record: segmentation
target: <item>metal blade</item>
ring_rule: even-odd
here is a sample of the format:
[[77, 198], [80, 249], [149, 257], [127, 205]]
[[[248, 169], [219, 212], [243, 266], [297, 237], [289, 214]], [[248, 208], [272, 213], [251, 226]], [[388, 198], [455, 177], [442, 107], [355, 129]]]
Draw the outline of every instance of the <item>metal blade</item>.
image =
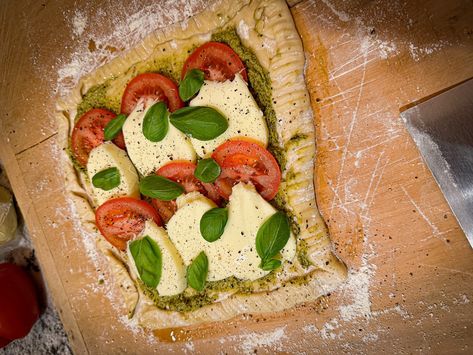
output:
[[473, 248], [473, 80], [469, 80], [451, 89], [425, 101], [401, 113], [401, 116], [428, 166], [444, 194], [452, 210], [470, 243]]

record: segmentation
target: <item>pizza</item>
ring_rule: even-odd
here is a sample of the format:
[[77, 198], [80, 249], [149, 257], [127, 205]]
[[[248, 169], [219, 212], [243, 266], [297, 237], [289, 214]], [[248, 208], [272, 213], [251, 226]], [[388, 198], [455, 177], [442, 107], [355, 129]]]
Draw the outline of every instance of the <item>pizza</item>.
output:
[[335, 289], [346, 277], [346, 268], [333, 253], [326, 226], [317, 209], [314, 186], [315, 143], [313, 117], [304, 78], [304, 54], [301, 42], [286, 3], [280, 0], [232, 1], [222, 0], [187, 21], [153, 33], [135, 48], [86, 76], [68, 98], [59, 104], [60, 140], [71, 157], [65, 182], [79, 211], [82, 225], [95, 234], [98, 247], [107, 256], [115, 287], [121, 290], [129, 317], [145, 328], [156, 329], [197, 325], [205, 322], [224, 321], [242, 314], [275, 313], [302, 303], [311, 302]]

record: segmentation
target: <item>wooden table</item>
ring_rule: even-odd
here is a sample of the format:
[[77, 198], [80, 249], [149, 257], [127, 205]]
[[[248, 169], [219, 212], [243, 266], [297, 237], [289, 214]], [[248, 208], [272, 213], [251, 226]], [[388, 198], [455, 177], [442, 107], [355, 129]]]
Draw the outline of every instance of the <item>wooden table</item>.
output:
[[[399, 109], [473, 76], [473, 6], [471, 1], [327, 1], [291, 1], [290, 5], [307, 53], [307, 80], [316, 117], [318, 145], [316, 186], [320, 208], [329, 226], [337, 252], [350, 268], [350, 276], [346, 285], [316, 304], [298, 308], [267, 322], [246, 321], [244, 329], [229, 324], [221, 334], [206, 334], [190, 342], [162, 343], [151, 335], [129, 328], [116, 318], [120, 305], [114, 304], [114, 291], [110, 284], [97, 282], [108, 272], [91, 262], [81, 242], [63, 190], [63, 178], [57, 162], [56, 128], [53, 116], [56, 84], [63, 68], [78, 47], [103, 51], [104, 60], [127, 48], [112, 45], [107, 49], [87, 32], [92, 29], [110, 33], [110, 42], [120, 40], [112, 36], [116, 22], [154, 2], [149, 0], [140, 5], [127, 0], [120, 9], [109, 1], [86, 2], [69, 0], [64, 2], [6, 1], [0, 5], [1, 42], [0, 67], [0, 124], [1, 140], [0, 153], [30, 231], [47, 282], [76, 353], [146, 352], [151, 348], [162, 353], [173, 350], [207, 352], [211, 349], [235, 353], [257, 349], [258, 353], [275, 351], [316, 353], [339, 352], [362, 353], [469, 352], [473, 345], [473, 252], [445, 200], [399, 117]], [[185, 5], [164, 3], [161, 25], [183, 19], [184, 12], [173, 18], [167, 10]], [[78, 9], [90, 19], [84, 33], [79, 37], [80, 23], [70, 25], [77, 17]], [[188, 12], [197, 10], [204, 3], [196, 1], [186, 7]]]

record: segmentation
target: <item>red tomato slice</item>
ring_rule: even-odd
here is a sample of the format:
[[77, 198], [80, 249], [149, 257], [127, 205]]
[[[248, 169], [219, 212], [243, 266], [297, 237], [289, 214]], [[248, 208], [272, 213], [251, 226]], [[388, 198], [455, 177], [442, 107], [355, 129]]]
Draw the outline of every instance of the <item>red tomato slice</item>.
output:
[[232, 190], [232, 187], [240, 181], [246, 182], [252, 182], [261, 196], [267, 200], [273, 199], [278, 191], [281, 179], [281, 174], [279, 166], [276, 160], [270, 152], [256, 143], [240, 140], [226, 141], [216, 149], [211, 157], [222, 167], [222, 173], [215, 182], [215, 186], [222, 197], [228, 200]]
[[[184, 187], [186, 193], [198, 191], [212, 200], [218, 205], [221, 201], [220, 196], [214, 185], [210, 183], [206, 183], [202, 182], [195, 177], [194, 173], [196, 166], [194, 163], [188, 162], [173, 162], [165, 165], [158, 170], [155, 174], [162, 176], [179, 183]], [[163, 220], [167, 223], [175, 212], [177, 208], [175, 201], [162, 201], [154, 198], [152, 202]]]
[[126, 250], [127, 242], [142, 231], [146, 220], [152, 219], [157, 225], [161, 225], [161, 220], [155, 209], [150, 205], [144, 201], [129, 197], [121, 197], [106, 201], [97, 209], [95, 214], [96, 220], [96, 224], [101, 233], [107, 241], [120, 250]]
[[245, 81], [248, 81], [246, 69], [240, 57], [228, 45], [217, 42], [207, 42], [193, 51], [184, 64], [180, 79], [184, 79], [186, 72], [191, 69], [199, 69], [204, 72], [206, 80], [216, 81], [220, 82], [233, 79], [236, 73], [240, 73], [242, 77]]
[[26, 336], [40, 315], [36, 289], [32, 279], [22, 268], [14, 264], [4, 263], [0, 265], [0, 283], [1, 287], [0, 298], [0, 347], [6, 345], [11, 341]]
[[[72, 153], [79, 163], [84, 167], [87, 163], [89, 154], [91, 150], [104, 142], [104, 128], [108, 122], [115, 118], [116, 114], [108, 110], [94, 108], [82, 115], [75, 125], [72, 134], [71, 141]], [[125, 141], [122, 132], [112, 141], [120, 148], [125, 149]]]
[[157, 199], [152, 199], [151, 203], [152, 203], [153, 206], [157, 211], [162, 220], [166, 223], [169, 221], [176, 211], [177, 209], [177, 205], [175, 200], [169, 201], [164, 201]]
[[122, 97], [121, 106], [121, 112], [127, 115], [131, 113], [140, 99], [165, 102], [170, 112], [172, 112], [184, 106], [184, 104], [180, 98], [177, 85], [170, 79], [163, 75], [155, 73], [145, 73], [137, 76], [130, 81], [127, 86]]

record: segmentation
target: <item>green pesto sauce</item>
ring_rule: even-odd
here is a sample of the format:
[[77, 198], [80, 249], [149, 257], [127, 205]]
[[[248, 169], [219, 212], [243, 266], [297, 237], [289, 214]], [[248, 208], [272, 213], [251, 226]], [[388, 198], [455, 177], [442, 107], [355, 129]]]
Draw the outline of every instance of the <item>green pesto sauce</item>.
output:
[[218, 297], [219, 293], [232, 291], [242, 294], [248, 294], [254, 292], [257, 288], [268, 287], [276, 280], [276, 272], [270, 272], [269, 274], [255, 281], [241, 280], [233, 276], [219, 281], [207, 282], [203, 291], [198, 292], [189, 288], [179, 295], [171, 296], [159, 296], [157, 290], [148, 288], [140, 281], [140, 286], [146, 288], [146, 292], [158, 307], [162, 309], [185, 312], [194, 310], [206, 305], [213, 303]]
[[[249, 294], [260, 291], [264, 292], [264, 289], [274, 283], [278, 273], [273, 271], [264, 277], [254, 281], [248, 281], [240, 280], [234, 277], [230, 277], [223, 280], [212, 282], [207, 282], [206, 286], [203, 291], [199, 292], [189, 288], [180, 294], [172, 296], [160, 296], [156, 290], [148, 287], [140, 280], [138, 280], [139, 287], [143, 290], [144, 294], [148, 296], [158, 308], [165, 310], [183, 312], [190, 312], [198, 309], [204, 306], [214, 303], [218, 298], [221, 292], [235, 291], [240, 294]], [[288, 284], [299, 285], [306, 285], [310, 275], [303, 275], [287, 281]]]
[[118, 114], [120, 110], [120, 101], [107, 96], [107, 90], [109, 85], [108, 81], [102, 84], [96, 85], [89, 89], [85, 95], [83, 96], [82, 100], [77, 107], [77, 113], [75, 119], [76, 120], [82, 116], [86, 112], [94, 108], [101, 108], [106, 109]]
[[158, 308], [165, 310], [184, 312], [189, 312], [200, 308], [206, 305], [211, 304], [218, 298], [217, 294], [213, 295], [206, 288], [201, 292], [197, 293], [190, 289], [188, 289], [180, 294], [172, 296], [160, 296], [156, 289], [149, 288], [140, 280], [137, 281], [144, 294], [148, 296]]
[[299, 143], [299, 142], [304, 140], [308, 138], [308, 135], [303, 133], [296, 133], [295, 135], [291, 137], [287, 143], [285, 144], [285, 148], [287, 149], [293, 144]]
[[297, 246], [297, 256], [298, 260], [302, 267], [306, 269], [310, 267], [312, 264], [311, 260], [309, 259], [307, 242], [304, 240], [299, 240]]
[[71, 161], [73, 165], [76, 170], [83, 173], [87, 176], [87, 172], [85, 168], [79, 163], [72, 152], [71, 147], [70, 140], [69, 138], [69, 143], [67, 149], [66, 147], [66, 152], [71, 160]]

